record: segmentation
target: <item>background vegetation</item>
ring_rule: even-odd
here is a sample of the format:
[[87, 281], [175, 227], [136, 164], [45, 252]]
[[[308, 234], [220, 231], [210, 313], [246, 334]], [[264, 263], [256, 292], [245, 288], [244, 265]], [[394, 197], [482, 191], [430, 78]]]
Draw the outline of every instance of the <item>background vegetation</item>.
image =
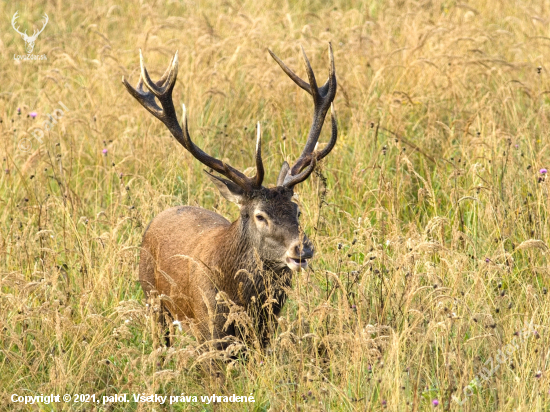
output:
[[[549, 410], [549, 383], [549, 182], [543, 169], [550, 166], [549, 113], [550, 1], [449, 1], [445, 0], [323, 1], [139, 1], [98, 0], [83, 2], [51, 1], [1, 2], [0, 190], [0, 410], [214, 410], [212, 405], [181, 403], [176, 406], [142, 404], [63, 404], [26, 406], [9, 402], [10, 395], [143, 393], [175, 395], [254, 394], [255, 404], [219, 404], [217, 410], [383, 410], [520, 411]], [[248, 360], [228, 364], [224, 389], [203, 377], [197, 366], [203, 358], [194, 339], [173, 328], [174, 347], [163, 348], [155, 318], [156, 301], [147, 305], [137, 280], [139, 248], [144, 228], [153, 216], [173, 205], [200, 205], [234, 219], [238, 210], [220, 197], [202, 173], [203, 168], [126, 91], [119, 80], [124, 75], [137, 82], [140, 47], [153, 78], [163, 73], [173, 53], [179, 49], [180, 69], [173, 100], [187, 105], [192, 136], [203, 149], [243, 170], [253, 166], [254, 124], [262, 122], [267, 182], [273, 184], [283, 160], [295, 160], [303, 146], [313, 111], [309, 96], [292, 83], [268, 55], [268, 47], [304, 76], [298, 45], [303, 45], [321, 82], [328, 71], [327, 42], [333, 43], [339, 87], [336, 99], [340, 132], [336, 148], [310, 179], [298, 188], [303, 222], [318, 251], [310, 269], [298, 275], [270, 349], [263, 353], [251, 347]], [[21, 28], [41, 27], [40, 17], [47, 12], [51, 21], [36, 42], [34, 54], [47, 54], [47, 61], [17, 62], [11, 56], [24, 53], [24, 43], [9, 24], [17, 10]], [[30, 132], [46, 123], [57, 108], [56, 116], [40, 145]], [[503, 357], [499, 351], [515, 341], [516, 345]]]

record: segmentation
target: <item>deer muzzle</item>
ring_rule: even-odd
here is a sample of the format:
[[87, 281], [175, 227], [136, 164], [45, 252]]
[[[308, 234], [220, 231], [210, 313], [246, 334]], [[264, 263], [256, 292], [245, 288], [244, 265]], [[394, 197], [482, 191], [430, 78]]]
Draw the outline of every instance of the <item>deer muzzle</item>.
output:
[[292, 244], [288, 250], [286, 254], [286, 263], [289, 268], [294, 271], [298, 271], [300, 269], [306, 269], [308, 265], [308, 260], [312, 258], [314, 253], [313, 247], [307, 238], [302, 241], [297, 241]]

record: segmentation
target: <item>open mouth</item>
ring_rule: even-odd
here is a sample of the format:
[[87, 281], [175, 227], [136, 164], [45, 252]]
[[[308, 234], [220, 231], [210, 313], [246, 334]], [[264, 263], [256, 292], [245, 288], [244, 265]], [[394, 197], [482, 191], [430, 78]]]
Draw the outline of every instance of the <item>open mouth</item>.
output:
[[294, 270], [307, 268], [308, 264], [308, 262], [306, 258], [298, 258], [287, 257], [286, 259], [287, 265], [290, 269]]

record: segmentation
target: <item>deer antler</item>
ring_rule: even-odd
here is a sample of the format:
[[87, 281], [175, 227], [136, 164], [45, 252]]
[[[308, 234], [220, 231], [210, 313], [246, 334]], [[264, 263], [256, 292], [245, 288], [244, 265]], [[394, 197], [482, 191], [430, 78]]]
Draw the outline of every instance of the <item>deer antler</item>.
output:
[[[286, 161], [282, 167], [277, 182], [278, 186], [292, 187], [306, 179], [314, 169], [317, 162], [329, 154], [336, 142], [337, 138], [337, 127], [336, 116], [334, 111], [333, 102], [337, 89], [337, 84], [335, 72], [334, 59], [331, 45], [329, 42], [329, 77], [323, 86], [318, 87], [313, 70], [303, 48], [302, 53], [309, 83], [306, 82], [299, 77], [280, 60], [272, 51], [268, 49], [270, 54], [288, 76], [301, 88], [307, 92], [313, 97], [314, 109], [312, 123], [305, 146], [302, 153], [294, 165], [291, 168]], [[331, 108], [331, 116], [332, 130], [331, 139], [328, 145], [320, 152], [314, 152], [321, 132], [325, 117], [329, 107]]]
[[43, 31], [48, 23], [49, 19], [47, 14], [44, 14], [43, 18], [45, 19], [42, 29], [38, 31], [36, 30], [34, 30], [34, 32], [32, 36], [31, 36], [29, 40], [31, 41], [35, 41], [40, 33]]
[[28, 36], [26, 32], [26, 29], [24, 33], [23, 33], [19, 31], [19, 26], [17, 27], [15, 26], [17, 18], [19, 17], [18, 15], [18, 11], [15, 11], [17, 12], [13, 15], [12, 22], [12, 26], [16, 32], [20, 34], [21, 36], [28, 37]]
[[[192, 142], [188, 129], [185, 104], [183, 107], [183, 124], [180, 128], [172, 98], [172, 92], [176, 81], [178, 69], [178, 52], [176, 52], [163, 76], [156, 82], [152, 81], [145, 67], [142, 54], [140, 49], [140, 57], [141, 75], [135, 89], [123, 77], [122, 81], [130, 94], [146, 109], [158, 119], [162, 121], [179, 143], [187, 149], [195, 158], [208, 167], [223, 175], [246, 191], [250, 191], [261, 188], [264, 172], [261, 154], [261, 141], [259, 123], [258, 126], [256, 152], [256, 165], [257, 173], [255, 177], [250, 178], [231, 166], [207, 154]], [[160, 103], [161, 107], [156, 103], [155, 97]]]
[[33, 35], [28, 37], [26, 29], [24, 33], [20, 32], [19, 29], [19, 25], [17, 28], [15, 25], [18, 18], [18, 10], [14, 15], [12, 19], [12, 26], [16, 32], [20, 34], [26, 41], [30, 41], [31, 42], [36, 40], [38, 36], [45, 28], [48, 23], [49, 19], [48, 15], [44, 14], [43, 18], [45, 19], [42, 29], [38, 31], [35, 28]]

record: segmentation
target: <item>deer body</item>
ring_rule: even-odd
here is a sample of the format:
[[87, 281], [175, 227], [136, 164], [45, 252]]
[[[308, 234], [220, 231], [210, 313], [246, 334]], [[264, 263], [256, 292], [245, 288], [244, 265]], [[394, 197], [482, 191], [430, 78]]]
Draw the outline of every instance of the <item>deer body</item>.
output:
[[150, 224], [143, 238], [143, 247], [141, 251], [139, 273], [140, 282], [145, 293], [149, 295], [152, 290], [156, 290], [170, 297], [169, 310], [176, 319], [180, 320], [196, 318], [201, 319], [203, 315], [208, 315], [203, 304], [202, 291], [210, 298], [215, 298], [216, 285], [212, 280], [224, 281], [219, 276], [215, 279], [207, 276], [197, 276], [193, 279], [193, 273], [200, 271], [207, 271], [218, 266], [216, 249], [219, 245], [225, 243], [219, 240], [227, 238], [227, 234], [230, 223], [219, 215], [204, 209], [188, 207], [175, 207], [167, 210], [158, 215]]
[[[261, 311], [261, 306], [270, 298], [276, 301], [271, 308], [273, 316], [277, 316], [286, 298], [285, 287], [290, 287], [292, 271], [286, 266], [270, 267], [268, 262], [258, 262], [255, 257], [255, 248], [247, 233], [248, 222], [239, 219], [232, 223], [216, 213], [200, 208], [186, 206], [168, 209], [157, 216], [151, 223], [144, 236], [140, 262], [139, 278], [144, 291], [148, 295], [153, 290], [171, 297], [165, 306], [174, 318], [181, 321], [194, 319], [196, 328], [203, 338], [220, 339], [226, 335], [237, 335], [231, 324], [224, 330], [227, 307], [216, 301], [217, 294], [221, 291], [225, 292], [233, 302], [251, 312]], [[264, 317], [260, 317], [256, 326], [261, 337], [266, 340]], [[216, 316], [209, 313], [213, 308], [207, 307], [215, 302]], [[210, 335], [210, 323], [214, 325]]]
[[[241, 333], [235, 323], [228, 315], [235, 304], [245, 309], [262, 344], [266, 344], [269, 338], [268, 319], [279, 314], [286, 298], [286, 291], [290, 287], [293, 272], [307, 267], [308, 262], [313, 256], [313, 246], [300, 227], [298, 206], [293, 200], [294, 186], [308, 178], [317, 163], [331, 151], [337, 140], [337, 129], [332, 104], [336, 91], [336, 81], [332, 51], [329, 44], [330, 69], [328, 82], [318, 88], [308, 59], [303, 52], [309, 84], [302, 80], [270, 51], [271, 55], [294, 82], [313, 96], [314, 106], [313, 121], [305, 148], [292, 168], [284, 161], [275, 187], [269, 188], [262, 186], [264, 172], [261, 154], [261, 137], [258, 123], [256, 153], [256, 176], [250, 178], [231, 166], [206, 154], [192, 142], [188, 131], [185, 105], [182, 126], [178, 123], [171, 95], [177, 76], [178, 62], [176, 53], [168, 69], [158, 82], [154, 82], [150, 79], [141, 56], [141, 77], [135, 89], [122, 79], [128, 91], [151, 113], [165, 124], [177, 140], [199, 161], [225, 177], [220, 177], [207, 173], [222, 195], [240, 207], [239, 219], [232, 223], [216, 213], [198, 207], [182, 206], [166, 210], [152, 220], [143, 237], [140, 259], [139, 280], [146, 295], [150, 296], [153, 292], [167, 296], [163, 301], [164, 306], [175, 320], [186, 322], [201, 340], [217, 340], [216, 346], [223, 349], [228, 343], [226, 337], [237, 336]], [[314, 151], [327, 111], [331, 107], [332, 133], [330, 142], [321, 152]]]

